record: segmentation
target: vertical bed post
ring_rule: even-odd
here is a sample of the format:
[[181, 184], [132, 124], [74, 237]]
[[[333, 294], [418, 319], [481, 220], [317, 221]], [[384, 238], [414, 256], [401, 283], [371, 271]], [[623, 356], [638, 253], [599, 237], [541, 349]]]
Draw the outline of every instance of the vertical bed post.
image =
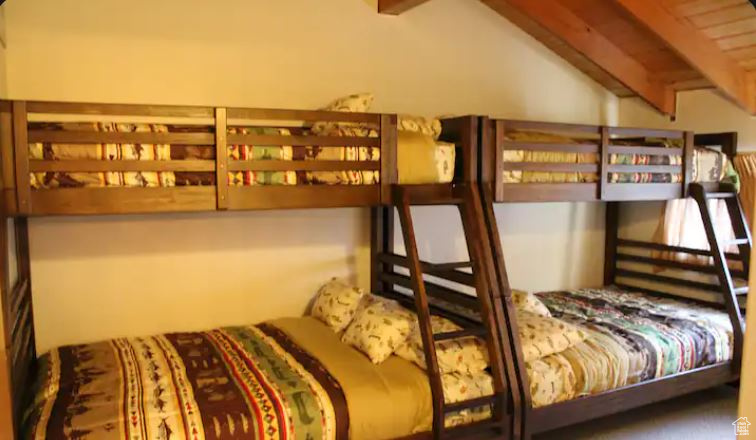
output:
[[601, 126], [599, 132], [600, 136], [599, 155], [600, 153], [599, 170], [598, 192], [597, 196], [599, 200], [606, 200], [609, 181], [609, 148], [610, 134], [608, 126]]
[[694, 133], [690, 131], [686, 131], [684, 134], [683, 159], [682, 198], [688, 197], [689, 191], [689, 185], [692, 181], [693, 167], [693, 161], [695, 145]]
[[382, 206], [375, 206], [370, 209], [371, 247], [370, 272], [371, 270], [370, 287], [372, 293], [392, 292], [395, 286], [380, 279], [380, 274], [391, 272], [392, 265], [381, 262], [379, 258], [379, 254], [394, 254], [394, 209], [391, 204], [392, 196], [392, 185], [398, 182], [397, 149], [397, 115], [382, 114], [380, 120], [380, 195]]
[[228, 209], [228, 161], [227, 138], [227, 112], [226, 108], [215, 108], [215, 134], [216, 142], [215, 146], [216, 164], [216, 201], [218, 210], [224, 210]]
[[15, 159], [17, 202], [17, 212], [20, 214], [29, 214], [31, 211], [31, 191], [29, 169], [28, 125], [26, 103], [25, 101], [12, 101], [13, 123], [14, 153]]
[[605, 216], [605, 244], [604, 267], [604, 274], [603, 283], [606, 287], [615, 283], [617, 260], [616, 260], [619, 229], [619, 212], [620, 202], [607, 202], [605, 207], [606, 211]]

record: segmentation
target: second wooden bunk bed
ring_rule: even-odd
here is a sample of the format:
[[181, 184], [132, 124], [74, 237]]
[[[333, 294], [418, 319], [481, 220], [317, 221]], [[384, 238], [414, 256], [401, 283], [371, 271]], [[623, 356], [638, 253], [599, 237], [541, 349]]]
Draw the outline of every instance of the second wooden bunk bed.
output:
[[[606, 225], [603, 284], [660, 298], [681, 299], [726, 311], [732, 326], [733, 348], [731, 360], [536, 408], [532, 407], [528, 378], [521, 350], [516, 315], [510, 312], [507, 330], [514, 350], [522, 413], [514, 418], [522, 422], [515, 430], [525, 437], [719, 385], [737, 382], [740, 373], [743, 343], [744, 323], [741, 299], [746, 294], [751, 246], [751, 236], [734, 187], [731, 183], [698, 181], [706, 179], [694, 170], [696, 147], [715, 147], [732, 160], [737, 152], [737, 133], [699, 134], [684, 131], [613, 127], [482, 118], [478, 134], [480, 183], [484, 212], [498, 280], [502, 290], [508, 292], [509, 286], [505, 264], [506, 249], [502, 249], [493, 206], [498, 203], [596, 201], [606, 203]], [[620, 237], [620, 207], [624, 201], [663, 201], [691, 197], [697, 202], [710, 249], [694, 249]], [[715, 228], [708, 200], [725, 199], [735, 240], [728, 243]], [[709, 257], [709, 264], [692, 264], [654, 256], [639, 256], [637, 250], [673, 253]], [[642, 164], [621, 163], [622, 154], [626, 158], [640, 155]], [[670, 276], [659, 272], [660, 267], [686, 272]], [[644, 268], [626, 268], [624, 263], [640, 263]], [[737, 253], [725, 252], [727, 245], [737, 245]], [[690, 289], [703, 294], [690, 299]], [[707, 276], [706, 281], [695, 281], [697, 276]], [[563, 156], [555, 159], [552, 153]]]

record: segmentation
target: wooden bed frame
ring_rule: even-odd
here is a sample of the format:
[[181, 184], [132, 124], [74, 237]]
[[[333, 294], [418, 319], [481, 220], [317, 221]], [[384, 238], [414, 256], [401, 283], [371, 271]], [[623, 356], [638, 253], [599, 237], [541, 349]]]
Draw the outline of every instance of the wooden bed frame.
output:
[[[397, 115], [291, 110], [142, 105], [0, 101], [0, 164], [2, 186], [0, 247], [13, 252], [0, 255], [0, 319], [2, 342], [0, 349], [0, 439], [18, 436], [19, 423], [30, 379], [34, 377], [36, 356], [33, 319], [27, 217], [61, 215], [91, 215], [256, 209], [371, 207], [371, 291], [399, 301], [418, 312], [433, 400], [433, 432], [417, 434], [411, 438], [527, 438], [532, 432], [546, 430], [737, 379], [739, 365], [735, 361], [532, 411], [502, 250], [493, 210], [493, 202], [517, 201], [610, 200], [607, 211], [606, 282], [613, 283], [625, 243], [617, 239], [618, 200], [666, 199], [688, 194], [693, 133], [505, 121], [470, 116], [443, 120], [442, 140], [457, 144], [456, 176], [453, 184], [397, 185]], [[502, 175], [494, 168], [505, 145], [501, 130], [519, 126], [596, 132], [601, 141], [596, 148], [602, 160], [595, 168], [603, 180], [587, 186], [564, 184], [506, 186], [492, 177]], [[683, 150], [685, 181], [680, 184], [611, 184], [606, 181], [611, 136], [675, 136], [686, 139]], [[494, 396], [453, 404], [444, 403], [433, 341], [472, 335], [483, 337], [488, 342], [495, 388]], [[29, 160], [29, 142], [130, 143], [213, 146], [214, 160], [130, 161], [77, 160], [67, 161]], [[214, 174], [214, 186], [135, 188], [128, 187], [32, 189], [29, 173], [47, 171], [95, 172], [162, 171], [200, 171]], [[416, 246], [410, 205], [456, 205], [461, 216], [470, 259], [463, 262], [431, 262], [421, 260]], [[226, 147], [234, 144], [310, 146], [367, 146], [381, 149], [380, 161], [228, 161]], [[380, 183], [369, 185], [228, 186], [227, 170], [304, 171], [379, 170]], [[37, 122], [80, 120], [122, 121], [203, 126], [202, 133], [55, 132], [35, 129]], [[300, 127], [320, 121], [365, 124], [377, 130], [377, 137], [313, 136]], [[444, 413], [482, 405], [492, 405], [493, 419], [453, 429], [443, 428]], [[291, 136], [238, 135], [227, 132], [230, 126], [293, 127]], [[448, 317], [464, 327], [460, 332], [433, 335], [428, 312]], [[398, 212], [407, 255], [394, 254], [394, 217]], [[550, 149], [574, 151], [574, 144]], [[556, 165], [558, 172], [574, 168]], [[721, 275], [721, 263], [712, 270]], [[478, 298], [468, 294], [473, 288]]]
[[[3, 330], [0, 351], [0, 438], [16, 438], [19, 434], [21, 416], [36, 366], [27, 219], [34, 216], [85, 215], [304, 208], [373, 207], [371, 285], [376, 293], [398, 300], [418, 312], [426, 354], [434, 411], [433, 432], [419, 433], [412, 438], [471, 437], [489, 438], [512, 437], [514, 407], [518, 405], [514, 384], [514, 357], [497, 319], [503, 309], [488, 271], [492, 269], [477, 191], [477, 148], [472, 148], [479, 128], [476, 116], [445, 119], [441, 139], [458, 144], [455, 183], [397, 186], [397, 115], [294, 110], [143, 105], [0, 101], [0, 162], [2, 189], [0, 216], [7, 227], [0, 228], [0, 247], [7, 250], [14, 241], [14, 252], [0, 255], [0, 324]], [[473, 335], [487, 339], [496, 394], [470, 401], [445, 405], [433, 340], [453, 339]], [[415, 244], [410, 205], [447, 204], [459, 207], [471, 256], [469, 262], [440, 264], [420, 261]], [[97, 144], [161, 144], [202, 146], [215, 149], [213, 160], [30, 160], [30, 142]], [[33, 188], [29, 172], [104, 172], [195, 171], [213, 174], [213, 186]], [[380, 148], [380, 161], [284, 160], [231, 161], [227, 157], [227, 145], [284, 145], [299, 149], [308, 146], [351, 146]], [[360, 185], [269, 185], [230, 187], [227, 178], [228, 170], [293, 171], [379, 171], [381, 183]], [[40, 122], [127, 122], [194, 126], [202, 129], [186, 133], [71, 131], [41, 129]], [[316, 122], [358, 124], [375, 130], [375, 137], [317, 136], [302, 128]], [[491, 404], [494, 417], [486, 421], [449, 429], [443, 428], [444, 413]], [[460, 332], [432, 335], [428, 310], [448, 317], [464, 327]], [[287, 127], [292, 135], [279, 136], [234, 134], [228, 128], [248, 126]], [[398, 209], [409, 257], [393, 254], [394, 207]], [[430, 274], [442, 284], [422, 282], [425, 274]], [[18, 273], [10, 274], [15, 260]], [[472, 288], [478, 297], [468, 295]]]
[[[700, 368], [592, 395], [537, 408], [532, 408], [527, 375], [519, 344], [516, 319], [510, 319], [507, 330], [517, 358], [515, 362], [523, 410], [521, 432], [524, 437], [608, 415], [715, 386], [736, 382], [739, 378], [743, 344], [744, 322], [737, 297], [747, 292], [747, 288], [737, 288], [731, 279], [736, 276], [748, 280], [751, 238], [733, 188], [718, 184], [697, 184], [692, 182], [693, 146], [717, 146], [732, 159], [737, 151], [737, 133], [724, 133], [695, 135], [691, 132], [488, 119], [481, 117], [480, 148], [481, 191], [491, 246], [495, 260], [496, 272], [502, 289], [508, 288], [504, 256], [492, 206], [496, 202], [606, 201], [606, 224], [604, 284], [666, 297], [680, 297], [674, 288], [685, 287], [708, 291], [708, 299], [696, 299], [704, 304], [725, 309], [733, 326], [734, 352], [732, 361]], [[690, 196], [695, 197], [701, 207], [708, 198], [727, 197], [730, 214], [738, 241], [739, 253], [725, 253], [715, 234], [710, 216], [701, 210], [711, 250], [707, 251], [619, 238], [620, 201], [647, 200], [666, 200]], [[507, 150], [521, 150], [596, 153], [600, 159], [597, 164], [504, 163], [501, 155]], [[596, 183], [504, 183], [502, 173], [506, 168], [513, 170], [572, 172], [596, 172], [599, 178]], [[521, 129], [550, 133], [590, 133], [597, 141], [589, 143], [525, 143], [505, 140], [507, 131]], [[682, 166], [645, 165], [609, 165], [609, 155], [614, 153], [671, 154], [682, 156]], [[611, 183], [608, 179], [608, 172], [683, 172], [681, 183]], [[629, 248], [668, 251], [713, 257], [714, 264], [703, 266], [644, 256], [625, 251]], [[661, 137], [684, 140], [683, 149], [641, 146], [614, 146], [611, 139], [618, 137]], [[672, 268], [702, 274], [718, 276], [716, 282], [706, 283], [654, 273], [652, 267]], [[624, 269], [625, 262], [640, 263], [648, 266], [648, 271]], [[637, 285], [637, 281], [654, 281], [664, 287], [652, 289]], [[740, 269], [730, 269], [727, 263], [740, 262]]]

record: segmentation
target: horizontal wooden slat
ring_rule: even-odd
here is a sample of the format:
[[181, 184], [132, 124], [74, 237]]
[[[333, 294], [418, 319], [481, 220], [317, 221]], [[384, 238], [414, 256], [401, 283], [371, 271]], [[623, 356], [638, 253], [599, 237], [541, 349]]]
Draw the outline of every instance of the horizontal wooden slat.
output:
[[200, 211], [213, 211], [216, 207], [216, 195], [214, 186], [196, 186], [188, 187], [134, 188], [67, 188], [36, 190], [31, 192], [32, 204], [32, 215], [66, 215], [111, 214]]
[[46, 142], [64, 144], [94, 144], [109, 143], [132, 144], [162, 144], [185, 145], [213, 145], [215, 138], [214, 133], [177, 133], [134, 132], [68, 131], [34, 130], [30, 130], [28, 134], [30, 143], [41, 142]]
[[288, 136], [268, 135], [238, 134], [228, 134], [227, 143], [231, 145], [280, 146], [278, 145], [291, 146], [334, 146], [338, 147], [351, 146], [373, 147], [380, 148], [380, 138], [374, 137], [329, 136], [306, 136], [286, 135]]
[[533, 130], [549, 132], [575, 132], [593, 134], [598, 134], [600, 131], [600, 126], [580, 124], [558, 123], [534, 121], [504, 120], [507, 129], [522, 130]]
[[663, 155], [674, 156], [681, 156], [683, 152], [682, 148], [653, 147], [643, 146], [617, 146], [609, 145], [609, 154], [633, 154], [654, 155], [659, 156]]
[[148, 160], [59, 160], [55, 161], [35, 160], [30, 160], [30, 172], [126, 172], [149, 171], [195, 171], [214, 172], [215, 168], [215, 161], [211, 160]]
[[497, 202], [532, 202], [555, 201], [588, 201], [597, 200], [597, 183], [505, 183], [500, 185], [501, 189], [499, 194], [497, 194]]
[[380, 123], [380, 114], [324, 111], [293, 110], [275, 109], [227, 108], [228, 119], [276, 120], [292, 120], [314, 122], [318, 121], [331, 122], [358, 122], [376, 124]]
[[[440, 265], [428, 262], [421, 261], [421, 266], [424, 274], [469, 286], [475, 286], [474, 277], [471, 273], [467, 273], [452, 269], [439, 270]], [[410, 264], [405, 256], [393, 254], [382, 254], [378, 254], [378, 260], [384, 263], [391, 264], [405, 268], [408, 268]]]
[[[659, 258], [655, 258], [638, 255], [618, 253], [615, 258], [619, 261], [625, 261], [682, 270], [692, 271], [714, 275], [718, 274], [716, 267], [708, 264], [702, 265], [678, 261]], [[731, 269], [731, 274], [736, 277], [743, 277], [745, 273], [741, 270]]]
[[631, 200], [666, 200], [680, 198], [682, 197], [682, 183], [607, 183], [604, 192], [604, 200], [608, 201]]
[[256, 160], [250, 161], [240, 160], [238, 161], [229, 161], [229, 171], [243, 171], [247, 170], [254, 171], [350, 171], [373, 170], [380, 170], [380, 161], [357, 161], [335, 160], [311, 160], [301, 161], [279, 160]]
[[126, 104], [109, 104], [87, 103], [57, 102], [39, 102], [29, 101], [27, 104], [28, 112], [33, 113], [71, 114], [102, 115], [145, 116], [174, 117], [213, 117], [213, 107], [190, 106], [148, 105]]
[[378, 205], [380, 201], [380, 185], [375, 185], [271, 185], [267, 186], [228, 187], [228, 209], [242, 210], [247, 209], [286, 209], [309, 208], [350, 207]]
[[708, 291], [721, 291], [721, 287], [716, 284], [705, 283], [686, 279], [678, 278], [657, 274], [626, 269], [617, 268], [615, 273], [617, 277], [623, 277], [640, 279], [668, 284], [672, 285], [688, 287]]
[[638, 165], [612, 164], [607, 167], [609, 172], [614, 173], [682, 173], [682, 165]]
[[579, 143], [575, 144], [557, 143], [546, 143], [524, 142], [506, 140], [501, 142], [502, 149], [506, 151], [516, 151], [520, 150], [529, 151], [559, 152], [572, 153], [598, 153], [598, 145], [590, 143]]
[[503, 170], [516, 170], [542, 172], [577, 172], [594, 173], [598, 172], [598, 163], [580, 163], [536, 162], [505, 162], [501, 165]]
[[405, 192], [409, 199], [410, 204], [415, 205], [451, 205], [461, 203], [462, 197], [459, 193], [460, 187], [452, 184], [414, 184], [405, 186]]
[[[480, 304], [476, 297], [464, 294], [443, 286], [432, 283], [424, 281], [426, 292], [429, 297], [434, 297], [440, 300], [466, 308], [476, 312], [480, 310]], [[395, 273], [380, 273], [379, 278], [383, 281], [401, 286], [408, 289], [413, 289], [413, 284], [409, 276]]]
[[682, 139], [684, 136], [684, 132], [675, 130], [652, 129], [642, 128], [614, 127], [608, 127], [610, 136], [633, 137], [648, 137], [661, 138]]

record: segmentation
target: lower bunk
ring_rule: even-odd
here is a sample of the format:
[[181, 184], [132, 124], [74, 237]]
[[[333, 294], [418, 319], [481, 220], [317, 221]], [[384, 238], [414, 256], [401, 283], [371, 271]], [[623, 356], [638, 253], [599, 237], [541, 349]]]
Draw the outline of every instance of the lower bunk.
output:
[[546, 431], [737, 380], [739, 371], [731, 362], [734, 350], [732, 325], [726, 312], [686, 301], [656, 297], [615, 287], [534, 293], [514, 292], [514, 296], [521, 347], [529, 390], [530, 408], [525, 420], [531, 434]]
[[[389, 346], [393, 349], [412, 342], [415, 329], [407, 323], [393, 340], [388, 330], [381, 333], [375, 325], [361, 329], [363, 341], [376, 339], [375, 347], [367, 347], [370, 357], [346, 342], [353, 330], [342, 330], [336, 315], [329, 311], [318, 318], [312, 316], [278, 319], [256, 325], [220, 328], [202, 332], [164, 334], [156, 336], [115, 340], [57, 348], [41, 357], [32, 401], [24, 415], [23, 439], [86, 438], [109, 439], [230, 439], [242, 438], [275, 439], [376, 439], [429, 437], [434, 413], [427, 373], [415, 363], [389, 352], [378, 364], [373, 355]], [[442, 378], [447, 404], [493, 394], [493, 379], [482, 369], [475, 374], [444, 374]], [[445, 426], [467, 428], [492, 417], [489, 406], [448, 413]], [[409, 323], [413, 317], [395, 302], [366, 294], [353, 321], [362, 313], [373, 316], [371, 310], [389, 310]], [[348, 303], [349, 293], [332, 295], [340, 305]]]

